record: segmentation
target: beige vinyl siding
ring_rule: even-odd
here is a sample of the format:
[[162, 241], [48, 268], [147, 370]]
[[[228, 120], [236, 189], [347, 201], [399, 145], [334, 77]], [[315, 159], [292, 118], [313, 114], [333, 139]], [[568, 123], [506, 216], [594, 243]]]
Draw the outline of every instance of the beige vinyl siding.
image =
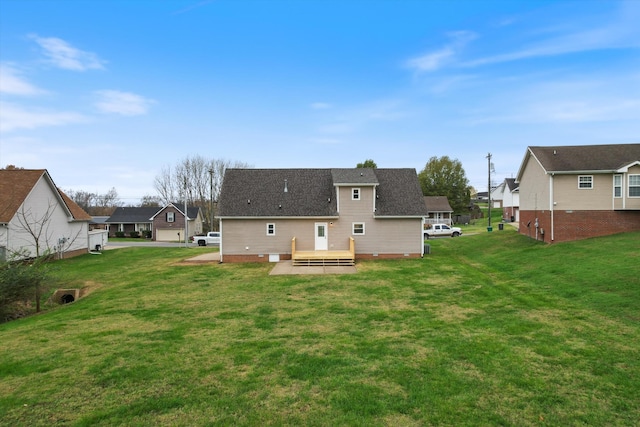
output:
[[640, 209], [640, 197], [636, 197], [630, 198], [628, 196], [629, 192], [628, 191], [628, 175], [636, 175], [640, 174], [640, 165], [631, 167], [628, 171], [623, 177], [623, 195], [625, 199], [625, 209]]
[[[570, 175], [555, 175], [554, 180], [554, 201], [556, 202], [555, 209], [560, 210], [597, 210], [610, 209], [613, 196], [613, 174], [572, 174]], [[593, 176], [593, 185], [591, 189], [582, 189], [578, 188], [579, 176]]]
[[535, 158], [531, 156], [526, 164], [520, 180], [520, 195], [519, 199], [521, 211], [549, 210], [549, 181], [550, 177], [546, 175], [544, 171]]

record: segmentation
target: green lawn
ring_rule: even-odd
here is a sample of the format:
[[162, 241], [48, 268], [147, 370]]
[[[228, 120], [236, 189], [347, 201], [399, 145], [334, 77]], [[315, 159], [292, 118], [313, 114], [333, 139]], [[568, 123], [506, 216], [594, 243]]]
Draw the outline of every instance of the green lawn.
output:
[[431, 254], [423, 259], [358, 262], [359, 274], [339, 276], [269, 276], [270, 264], [235, 264], [183, 265], [181, 259], [210, 250], [206, 248], [137, 248], [119, 249], [58, 262], [54, 273], [61, 287], [84, 287], [89, 293], [78, 301], [26, 319], [0, 325], [0, 424], [5, 425], [99, 425], [323, 425], [401, 426], [422, 425], [512, 425], [516, 426], [639, 425], [640, 403], [640, 232], [549, 246], [526, 239], [506, 226], [504, 231], [430, 240]]

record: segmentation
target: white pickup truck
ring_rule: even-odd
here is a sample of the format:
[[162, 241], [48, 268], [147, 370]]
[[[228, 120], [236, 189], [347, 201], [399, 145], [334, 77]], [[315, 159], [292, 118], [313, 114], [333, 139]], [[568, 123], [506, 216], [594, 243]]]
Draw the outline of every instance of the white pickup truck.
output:
[[458, 227], [453, 227], [446, 224], [428, 224], [424, 231], [424, 238], [428, 239], [432, 237], [444, 236], [448, 236], [455, 237], [462, 235], [462, 230]]
[[198, 244], [198, 246], [216, 245], [220, 245], [221, 237], [221, 232], [208, 232], [206, 235], [192, 236], [191, 239], [193, 242]]

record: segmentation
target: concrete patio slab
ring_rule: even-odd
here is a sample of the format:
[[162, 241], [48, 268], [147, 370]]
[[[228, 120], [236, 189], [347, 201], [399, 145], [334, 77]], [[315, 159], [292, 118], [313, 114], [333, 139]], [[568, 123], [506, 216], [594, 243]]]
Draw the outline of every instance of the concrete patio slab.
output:
[[358, 272], [355, 266], [293, 266], [291, 260], [286, 261], [281, 261], [276, 264], [269, 274], [272, 275], [314, 275], [333, 274], [353, 274]]

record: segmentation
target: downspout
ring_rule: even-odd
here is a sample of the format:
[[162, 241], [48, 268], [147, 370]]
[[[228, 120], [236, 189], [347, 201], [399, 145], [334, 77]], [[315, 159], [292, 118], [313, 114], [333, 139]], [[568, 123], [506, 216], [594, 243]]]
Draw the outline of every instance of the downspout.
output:
[[550, 181], [549, 179], [550, 187], [550, 198], [549, 203], [550, 207], [551, 231], [551, 242], [555, 241], [554, 240], [554, 184], [553, 186], [554, 180], [554, 176], [553, 172], [550, 176]]
[[220, 258], [219, 263], [222, 263], [223, 261], [223, 222], [222, 218], [219, 218], [219, 225], [220, 239], [219, 250]]

